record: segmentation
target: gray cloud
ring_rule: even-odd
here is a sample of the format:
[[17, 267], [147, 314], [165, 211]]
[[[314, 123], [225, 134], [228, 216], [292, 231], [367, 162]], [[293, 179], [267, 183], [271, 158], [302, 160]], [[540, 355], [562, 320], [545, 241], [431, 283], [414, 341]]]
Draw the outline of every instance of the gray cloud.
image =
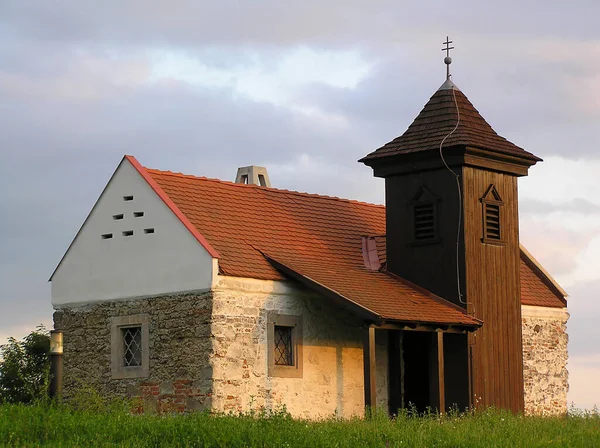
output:
[[441, 0], [422, 3], [399, 3], [391, 0], [366, 1], [361, 0], [333, 1], [324, 6], [319, 0], [291, 3], [272, 0], [252, 2], [240, 2], [233, 0], [214, 2], [178, 1], [177, 5], [160, 0], [120, 2], [112, 1], [99, 2], [91, 1], [72, 2], [61, 0], [50, 3], [18, 0], [5, 0], [0, 7], [0, 14], [8, 24], [6, 33], [22, 32], [35, 38], [63, 41], [96, 41], [123, 44], [195, 46], [199, 43], [236, 44], [277, 44], [288, 45], [300, 42], [309, 44], [346, 45], [349, 41], [364, 42], [392, 42], [400, 39], [413, 40], [433, 30], [468, 30], [472, 34], [517, 36], [521, 37], [549, 35], [584, 39], [597, 37], [596, 18], [600, 12], [598, 3], [593, 0], [572, 1], [567, 5], [550, 3], [540, 0], [525, 3], [514, 0], [497, 3], [485, 3], [466, 0], [456, 0], [450, 9]]

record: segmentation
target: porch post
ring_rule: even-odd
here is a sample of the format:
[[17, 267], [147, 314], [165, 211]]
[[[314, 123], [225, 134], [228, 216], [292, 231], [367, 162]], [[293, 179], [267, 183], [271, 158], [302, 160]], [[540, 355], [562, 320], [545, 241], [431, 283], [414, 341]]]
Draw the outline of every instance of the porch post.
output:
[[364, 401], [365, 407], [370, 407], [374, 412], [376, 407], [376, 368], [375, 345], [375, 329], [373, 326], [369, 326], [365, 334], [363, 342], [364, 381]]
[[430, 353], [430, 402], [432, 407], [437, 408], [438, 412], [443, 413], [445, 412], [445, 392], [444, 367], [443, 332], [437, 332], [432, 334], [432, 341]]
[[404, 399], [404, 389], [403, 385], [404, 375], [403, 342], [403, 332], [396, 330], [386, 330], [388, 334], [388, 395], [389, 413], [392, 415], [397, 415], [399, 410], [405, 408]]

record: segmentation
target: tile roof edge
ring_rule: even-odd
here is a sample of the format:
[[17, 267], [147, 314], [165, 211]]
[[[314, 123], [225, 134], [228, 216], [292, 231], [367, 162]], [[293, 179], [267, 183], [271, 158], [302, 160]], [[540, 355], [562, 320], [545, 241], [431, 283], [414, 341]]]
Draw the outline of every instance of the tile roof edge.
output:
[[251, 246], [256, 250], [263, 255], [268, 262], [275, 268], [289, 274], [292, 273], [296, 276], [306, 280], [307, 282], [325, 290], [336, 296], [340, 299], [350, 304], [355, 308], [361, 311], [365, 316], [382, 322], [382, 316], [368, 308], [358, 303], [310, 277], [297, 271], [286, 264], [277, 260], [254, 246]]
[[450, 307], [458, 311], [474, 320], [479, 326], [483, 325], [483, 321], [467, 313], [465, 309], [435, 294], [426, 289], [403, 278], [387, 270], [383, 270], [379, 271], [389, 276], [394, 279], [399, 281], [415, 289], [425, 295], [438, 302], [442, 304]]
[[131, 164], [165, 204], [170, 209], [186, 228], [209, 254], [214, 258], [220, 258], [219, 254], [206, 239], [189, 220], [160, 186], [148, 171], [147, 169], [140, 164], [134, 156], [129, 155], [125, 155], [124, 159], [128, 160]]
[[242, 184], [215, 178], [211, 178], [202, 176], [198, 176], [165, 170], [161, 170], [144, 167], [145, 170], [151, 174], [154, 172], [158, 174], [161, 174], [188, 179], [206, 181], [223, 184], [234, 187], [258, 189], [276, 193], [298, 195], [319, 199], [332, 200], [364, 206], [379, 208], [385, 208], [385, 205], [381, 204], [377, 204], [351, 199], [314, 193], [303, 192], [294, 190], [281, 189], [272, 187], [265, 187], [252, 184]]
[[544, 283], [550, 283], [550, 285], [558, 294], [562, 296], [562, 300], [566, 303], [566, 299], [568, 296], [568, 294], [558, 283], [533, 256], [522, 244], [519, 244], [520, 251], [521, 257], [525, 258], [525, 262], [529, 264], [538, 275], [543, 278], [541, 279], [547, 281]]

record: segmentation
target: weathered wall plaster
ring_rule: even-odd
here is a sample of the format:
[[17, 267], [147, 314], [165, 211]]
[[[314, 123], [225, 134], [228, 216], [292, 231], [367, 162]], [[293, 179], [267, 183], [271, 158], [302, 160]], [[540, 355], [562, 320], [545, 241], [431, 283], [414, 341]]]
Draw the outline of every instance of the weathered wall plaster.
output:
[[[213, 292], [200, 295], [186, 294], [143, 299], [105, 302], [76, 307], [63, 307], [54, 312], [55, 328], [64, 331], [64, 347], [65, 395], [68, 399], [80, 385], [90, 386], [104, 393], [132, 397], [141, 396], [151, 408], [162, 410], [192, 410], [209, 408], [217, 412], [285, 409], [294, 417], [317, 418], [335, 415], [346, 417], [364, 414], [362, 335], [366, 331], [359, 320], [315, 294], [286, 283], [224, 277], [219, 277], [217, 288]], [[149, 318], [149, 378], [111, 379], [111, 317], [146, 314]], [[267, 316], [269, 312], [302, 316], [303, 342], [303, 374], [301, 378], [269, 377], [267, 359]], [[377, 380], [377, 405], [387, 410], [387, 333], [376, 331]]]
[[567, 349], [568, 337], [566, 330], [566, 325], [569, 315], [566, 309], [549, 308], [530, 306], [522, 306], [523, 336], [524, 377], [525, 389], [525, 410], [527, 414], [546, 415], [563, 414], [567, 412], [568, 374], [567, 367], [568, 353]]
[[[345, 417], [364, 414], [362, 335], [365, 330], [358, 319], [345, 311], [334, 307], [324, 298], [297, 287], [292, 288], [284, 283], [221, 277], [213, 296], [213, 314], [212, 333], [214, 340], [214, 352], [212, 356], [213, 376], [213, 409], [219, 411], [259, 409], [276, 410], [284, 406], [293, 417], [316, 418], [335, 415]], [[267, 366], [267, 316], [269, 312], [302, 316], [303, 336], [303, 378], [269, 378]], [[386, 338], [378, 333], [376, 337], [377, 347], [377, 383], [378, 405], [387, 407], [387, 387], [385, 381], [387, 371]]]

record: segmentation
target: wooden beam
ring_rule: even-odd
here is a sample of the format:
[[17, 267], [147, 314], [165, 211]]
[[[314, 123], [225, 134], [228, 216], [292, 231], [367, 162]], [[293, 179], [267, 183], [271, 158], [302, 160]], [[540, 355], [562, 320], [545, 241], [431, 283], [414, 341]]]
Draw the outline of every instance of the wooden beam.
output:
[[389, 415], [398, 415], [399, 409], [403, 408], [403, 389], [402, 385], [403, 377], [403, 366], [402, 343], [403, 332], [395, 330], [390, 330], [387, 332], [388, 336], [388, 399]]
[[432, 333], [430, 351], [429, 388], [430, 404], [432, 408], [436, 409], [441, 413], [445, 412], [445, 389], [444, 366], [443, 341], [443, 332]]
[[444, 360], [444, 345], [443, 340], [444, 332], [438, 332], [437, 336], [438, 374], [438, 390], [439, 412], [444, 414], [445, 410], [445, 383]]
[[443, 325], [429, 325], [409, 324], [385, 322], [375, 327], [378, 329], [388, 330], [411, 331], [434, 332], [442, 331], [446, 333], [453, 333], [464, 334], [476, 330], [476, 328], [468, 327], [463, 327]]
[[363, 345], [364, 378], [364, 401], [365, 407], [370, 407], [373, 412], [376, 410], [376, 366], [375, 343], [375, 330], [374, 326], [369, 326], [364, 336]]

